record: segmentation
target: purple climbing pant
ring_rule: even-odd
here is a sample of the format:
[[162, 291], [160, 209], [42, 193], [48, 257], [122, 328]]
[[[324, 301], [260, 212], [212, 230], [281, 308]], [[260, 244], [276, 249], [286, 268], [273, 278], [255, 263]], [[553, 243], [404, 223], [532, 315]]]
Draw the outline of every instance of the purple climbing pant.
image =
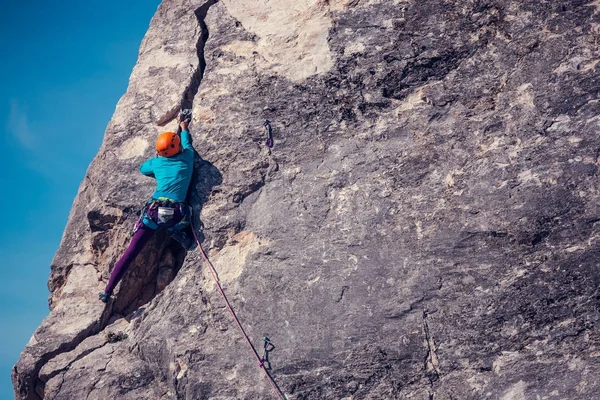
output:
[[[159, 227], [163, 227], [162, 224], [157, 224], [158, 220], [157, 207], [152, 206], [159, 202], [149, 202], [144, 208], [138, 221], [135, 227], [134, 234], [127, 249], [116, 264], [115, 264], [108, 283], [104, 291], [106, 293], [112, 293], [114, 289], [126, 272], [129, 266], [141, 251], [147, 242], [149, 241], [156, 231], [143, 223], [144, 218], [149, 218]], [[185, 207], [180, 207], [177, 205], [183, 203], [172, 203], [175, 211], [172, 219], [167, 226], [174, 226], [185, 218]], [[183, 230], [186, 234], [193, 235], [189, 222]], [[160, 206], [167, 205], [165, 202], [161, 202]]]
[[127, 270], [130, 264], [137, 256], [141, 251], [145, 245], [154, 234], [156, 230], [143, 226], [135, 232], [127, 249], [117, 263], [115, 264], [108, 283], [105, 289], [105, 293], [112, 293], [112, 292]]

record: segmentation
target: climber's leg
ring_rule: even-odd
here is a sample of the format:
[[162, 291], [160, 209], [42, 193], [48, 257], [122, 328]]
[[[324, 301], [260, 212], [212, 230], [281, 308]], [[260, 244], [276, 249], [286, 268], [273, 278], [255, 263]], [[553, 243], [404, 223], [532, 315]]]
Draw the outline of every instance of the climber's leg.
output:
[[104, 293], [110, 296], [110, 295], [127, 270], [130, 264], [142, 250], [144, 246], [156, 231], [145, 226], [141, 226], [134, 234], [126, 251], [115, 265], [108, 283], [105, 289]]

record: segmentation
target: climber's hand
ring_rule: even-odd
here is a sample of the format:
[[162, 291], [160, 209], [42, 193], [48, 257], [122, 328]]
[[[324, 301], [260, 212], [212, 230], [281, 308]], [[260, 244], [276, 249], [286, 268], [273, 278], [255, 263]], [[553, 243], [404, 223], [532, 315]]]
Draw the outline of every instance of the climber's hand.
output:
[[182, 129], [182, 130], [186, 131], [188, 130], [189, 120], [185, 120], [181, 122], [180, 121], [180, 126]]

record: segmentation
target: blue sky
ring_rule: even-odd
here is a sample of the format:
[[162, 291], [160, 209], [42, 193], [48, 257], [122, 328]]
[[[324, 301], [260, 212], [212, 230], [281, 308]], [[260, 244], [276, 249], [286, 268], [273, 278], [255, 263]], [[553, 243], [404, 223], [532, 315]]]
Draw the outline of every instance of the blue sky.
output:
[[90, 162], [97, 152], [107, 124], [121, 95], [125, 92], [129, 76], [136, 60], [140, 43], [160, 0], [129, 0], [77, 1], [35, 0], [26, 2], [13, 1], [3, 5], [0, 15], [0, 136], [2, 152], [0, 159], [0, 209], [2, 213], [0, 228], [0, 253], [2, 257], [2, 284], [0, 294], [0, 399], [11, 399], [13, 394], [9, 371], [35, 329], [47, 314], [47, 282], [51, 260], [58, 247], [74, 197]]

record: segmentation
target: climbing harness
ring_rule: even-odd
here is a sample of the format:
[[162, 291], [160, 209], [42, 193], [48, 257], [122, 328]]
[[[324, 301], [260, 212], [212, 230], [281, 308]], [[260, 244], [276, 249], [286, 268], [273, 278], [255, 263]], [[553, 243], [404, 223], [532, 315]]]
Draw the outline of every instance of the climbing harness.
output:
[[[285, 396], [282, 391], [281, 391], [268, 371], [270, 368], [270, 364], [266, 358], [268, 358], [268, 351], [271, 351], [274, 347], [266, 336], [264, 339], [264, 351], [266, 352], [266, 356], [260, 357], [242, 326], [227, 298], [221, 286], [217, 276], [216, 269], [209, 259], [200, 242], [197, 236], [195, 228], [192, 223], [192, 232], [205, 262], [209, 267], [215, 283], [224, 300], [227, 307], [234, 321], [237, 325], [239, 329], [257, 360], [260, 368], [262, 369], [274, 390], [277, 394], [278, 398], [282, 400], [286, 400]], [[268, 369], [265, 365], [265, 360], [269, 366]]]
[[173, 217], [175, 211], [174, 208], [170, 207], [159, 207], [158, 210], [158, 223], [161, 224], [165, 224], [169, 222]]
[[274, 144], [273, 138], [272, 135], [272, 128], [268, 119], [266, 119], [263, 125], [266, 131], [267, 137], [265, 144], [268, 148], [272, 148]]
[[[178, 202], [168, 198], [160, 197], [161, 198], [149, 200], [142, 209], [140, 217], [135, 225], [134, 232], [145, 226], [151, 229], [166, 228], [170, 231], [178, 231], [184, 228], [190, 223], [191, 217], [191, 213], [186, 203]], [[182, 217], [175, 222], [174, 218], [176, 213]]]

